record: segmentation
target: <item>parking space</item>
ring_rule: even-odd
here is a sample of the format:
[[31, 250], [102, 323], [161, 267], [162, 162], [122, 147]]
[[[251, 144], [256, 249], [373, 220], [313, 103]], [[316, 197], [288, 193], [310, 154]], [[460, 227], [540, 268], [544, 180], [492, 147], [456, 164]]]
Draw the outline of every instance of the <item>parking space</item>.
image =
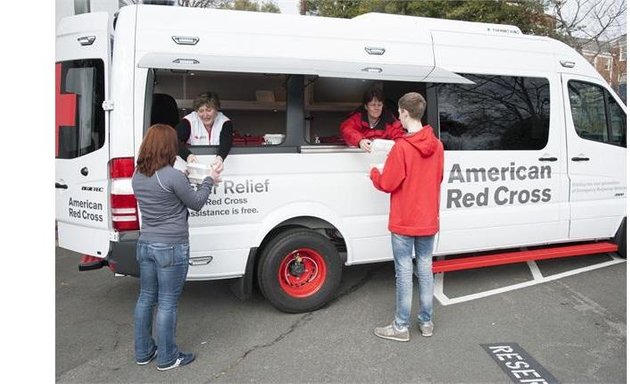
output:
[[536, 261], [461, 271], [457, 271], [436, 275], [436, 282], [435, 295], [442, 305], [449, 305], [482, 298], [547, 282], [625, 262], [614, 253]]
[[[559, 382], [621, 383], [626, 381], [626, 263], [609, 255], [600, 255], [535, 263], [540, 276], [533, 276], [531, 265], [523, 264], [447, 273], [442, 276], [441, 293], [448, 301], [436, 294], [434, 337], [424, 338], [413, 328], [410, 343], [401, 343], [379, 339], [372, 335], [373, 328], [391, 322], [394, 306], [394, 275], [392, 262], [345, 268], [342, 286], [336, 299], [320, 311], [303, 314], [286, 314], [278, 312], [258, 294], [248, 301], [240, 301], [231, 294], [226, 281], [188, 283], [180, 303], [177, 340], [182, 349], [197, 353], [197, 361], [187, 367], [159, 373], [154, 366], [138, 367], [132, 359], [132, 315], [138, 288], [137, 280], [129, 277], [115, 277], [107, 270], [79, 273], [76, 268], [79, 255], [56, 248], [56, 378], [58, 383], [87, 382], [113, 383], [144, 382], [236, 383], [253, 382], [295, 383], [300, 382], [451, 382], [508, 383], [511, 377], [481, 345], [516, 344]], [[532, 284], [530, 280], [559, 276]]]

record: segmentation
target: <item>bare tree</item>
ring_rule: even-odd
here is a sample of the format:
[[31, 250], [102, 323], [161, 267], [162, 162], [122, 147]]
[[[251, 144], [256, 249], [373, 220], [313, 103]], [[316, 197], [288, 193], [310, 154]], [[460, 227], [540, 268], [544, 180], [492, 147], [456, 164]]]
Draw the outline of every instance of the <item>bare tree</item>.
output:
[[262, 2], [262, 4], [255, 0], [177, 0], [179, 6], [188, 7], [209, 8], [228, 9], [239, 10], [256, 11], [274, 13], [280, 13], [280, 9], [274, 2], [270, 0]]
[[582, 53], [586, 48], [593, 53], [592, 59], [607, 48], [608, 41], [625, 31], [627, 5], [626, 0], [549, 0], [548, 5], [553, 12], [552, 16], [555, 21], [555, 30], [552, 36], [563, 41]]

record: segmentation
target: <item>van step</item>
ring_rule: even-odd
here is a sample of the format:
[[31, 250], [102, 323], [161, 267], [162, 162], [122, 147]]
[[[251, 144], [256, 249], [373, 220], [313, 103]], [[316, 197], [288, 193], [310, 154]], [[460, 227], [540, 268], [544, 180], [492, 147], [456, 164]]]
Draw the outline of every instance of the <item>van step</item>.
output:
[[466, 257], [462, 257], [446, 260], [433, 261], [433, 273], [438, 273], [502, 265], [529, 261], [569, 257], [612, 252], [616, 252], [618, 248], [616, 244], [609, 242], [597, 242], [575, 245], [560, 246], [530, 250], [511, 252], [491, 254], [480, 256]]

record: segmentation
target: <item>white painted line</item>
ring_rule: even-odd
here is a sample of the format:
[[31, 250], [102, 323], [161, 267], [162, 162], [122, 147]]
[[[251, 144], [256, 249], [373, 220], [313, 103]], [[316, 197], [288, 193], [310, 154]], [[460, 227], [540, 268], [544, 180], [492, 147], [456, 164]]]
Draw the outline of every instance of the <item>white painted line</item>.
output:
[[527, 263], [529, 267], [532, 274], [532, 277], [537, 281], [544, 278], [538, 267], [537, 263], [534, 261], [528, 261]]
[[434, 284], [434, 296], [440, 303], [442, 306], [450, 305], [450, 300], [443, 292], [444, 273], [438, 273], [435, 275]]
[[443, 281], [442, 279], [439, 295], [435, 292], [435, 296], [443, 306], [466, 302], [507, 292], [556, 280], [566, 277], [618, 264], [626, 262], [627, 261], [616, 256], [612, 256], [613, 260], [606, 262], [593, 265], [545, 277], [541, 275], [540, 278], [521, 283], [495, 289], [455, 298], [448, 298], [443, 292]]

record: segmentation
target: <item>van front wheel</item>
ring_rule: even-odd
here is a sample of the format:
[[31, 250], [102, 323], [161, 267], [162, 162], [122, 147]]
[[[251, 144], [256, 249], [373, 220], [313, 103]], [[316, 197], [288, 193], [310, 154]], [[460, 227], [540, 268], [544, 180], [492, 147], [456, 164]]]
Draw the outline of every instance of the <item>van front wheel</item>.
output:
[[338, 252], [328, 238], [314, 231], [306, 229], [291, 229], [280, 233], [273, 238], [262, 251], [258, 266], [258, 280], [261, 291], [274, 307], [285, 312], [293, 313], [313, 311], [325, 305], [333, 296], [341, 281], [342, 265]]

